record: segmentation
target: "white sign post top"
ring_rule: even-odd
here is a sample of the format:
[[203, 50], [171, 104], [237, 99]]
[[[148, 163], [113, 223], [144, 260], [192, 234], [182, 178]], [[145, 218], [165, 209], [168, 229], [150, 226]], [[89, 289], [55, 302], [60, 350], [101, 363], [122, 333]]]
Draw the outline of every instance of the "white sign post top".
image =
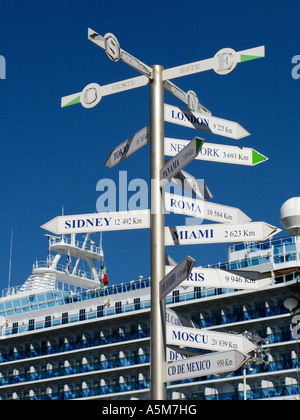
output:
[[118, 41], [116, 37], [112, 34], [108, 33], [103, 37], [95, 31], [89, 28], [88, 31], [88, 39], [104, 50], [109, 59], [114, 62], [120, 60], [136, 70], [142, 73], [148, 77], [152, 79], [153, 77], [153, 69], [122, 49], [121, 49]]
[[150, 228], [150, 210], [137, 210], [135, 211], [112, 212], [102, 213], [97, 213], [80, 215], [64, 216], [59, 216], [53, 219], [40, 227], [51, 232], [59, 235], [63, 234], [80, 233], [123, 230]]
[[265, 57], [265, 47], [263, 46], [245, 50], [237, 52], [230, 48], [225, 48], [216, 53], [214, 57], [212, 58], [199, 61], [179, 66], [167, 69], [164, 70], [163, 76], [164, 80], [176, 78], [209, 70], [214, 70], [217, 74], [224, 75], [229, 73], [234, 70], [237, 64], [243, 62]]
[[[245, 355], [235, 350], [213, 353], [205, 355], [185, 358], [183, 354], [183, 360], [179, 360], [165, 363], [165, 382], [169, 382], [205, 376], [212, 375], [218, 375], [228, 373], [237, 370], [248, 359]], [[175, 353], [171, 351], [170, 355]]]
[[173, 345], [210, 350], [214, 351], [237, 350], [244, 354], [246, 354], [256, 349], [256, 345], [242, 335], [238, 335], [225, 333], [216, 332], [211, 330], [200, 329], [178, 326], [171, 326], [167, 323], [166, 328], [166, 344]]
[[106, 96], [125, 91], [148, 85], [150, 80], [145, 76], [139, 76], [133, 78], [120, 81], [101, 86], [96, 83], [91, 83], [84, 87], [84, 89], [80, 92], [66, 96], [61, 98], [61, 107], [63, 108], [68, 106], [75, 105], [81, 103], [82, 106], [86, 108], [92, 108], [99, 104], [103, 96]]

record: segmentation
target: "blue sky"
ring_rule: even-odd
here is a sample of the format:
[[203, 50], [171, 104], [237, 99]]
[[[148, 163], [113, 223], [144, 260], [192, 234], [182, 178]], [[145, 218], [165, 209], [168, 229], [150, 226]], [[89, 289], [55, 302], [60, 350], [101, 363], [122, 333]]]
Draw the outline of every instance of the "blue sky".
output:
[[[233, 72], [225, 76], [219, 76], [213, 70], [173, 80], [183, 91], [194, 90], [202, 103], [218, 117], [236, 121], [252, 134], [242, 140], [233, 140], [165, 123], [165, 136], [186, 139], [199, 135], [211, 143], [239, 145], [256, 149], [269, 158], [267, 162], [251, 167], [194, 161], [185, 169], [198, 178], [204, 178], [213, 195], [213, 202], [239, 208], [255, 221], [264, 221], [280, 227], [279, 212], [281, 206], [288, 198], [299, 195], [299, 97], [300, 81], [292, 78], [292, 57], [300, 54], [299, 23], [300, 2], [290, 0], [283, 5], [272, 1], [188, 1], [119, 1], [111, 2], [54, 0], [50, 2], [10, 0], [1, 5], [0, 30], [0, 54], [6, 59], [6, 79], [0, 80], [1, 115], [0, 126], [0, 162], [1, 268], [0, 287], [7, 288], [11, 228], [14, 232], [11, 285], [21, 285], [31, 273], [33, 261], [46, 259], [48, 244], [40, 225], [61, 214], [63, 205], [65, 214], [95, 213], [99, 193], [96, 189], [97, 182], [105, 177], [118, 181], [119, 171], [127, 171], [128, 181], [137, 177], [149, 181], [149, 145], [112, 169], [105, 167], [104, 162], [112, 149], [149, 123], [149, 88], [145, 87], [104, 97], [98, 106], [89, 110], [79, 105], [60, 109], [60, 97], [81, 91], [87, 84], [94, 82], [103, 85], [140, 75], [124, 63], [110, 61], [102, 50], [87, 40], [88, 26], [103, 35], [110, 31], [117, 37], [122, 48], [148, 65], [160, 64], [168, 68], [212, 57], [222, 48], [229, 47], [238, 51], [262, 45], [266, 46], [266, 58], [239, 64]], [[103, 235], [103, 245], [110, 283], [125, 282], [150, 275], [150, 231], [109, 232]], [[168, 247], [167, 252], [178, 262], [190, 254], [200, 266], [227, 260], [226, 245]], [[166, 216], [166, 225], [184, 224], [183, 216]], [[166, 92], [164, 102], [181, 107], [181, 102]]]

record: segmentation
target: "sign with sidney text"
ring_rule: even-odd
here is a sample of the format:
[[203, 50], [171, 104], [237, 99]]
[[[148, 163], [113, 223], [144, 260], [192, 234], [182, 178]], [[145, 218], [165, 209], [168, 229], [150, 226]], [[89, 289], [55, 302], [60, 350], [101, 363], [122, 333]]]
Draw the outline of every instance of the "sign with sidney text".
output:
[[150, 228], [150, 210], [138, 210], [134, 211], [112, 212], [67, 216], [58, 216], [40, 227], [58, 235], [64, 234], [96, 232], [111, 231], [121, 230], [140, 229]]

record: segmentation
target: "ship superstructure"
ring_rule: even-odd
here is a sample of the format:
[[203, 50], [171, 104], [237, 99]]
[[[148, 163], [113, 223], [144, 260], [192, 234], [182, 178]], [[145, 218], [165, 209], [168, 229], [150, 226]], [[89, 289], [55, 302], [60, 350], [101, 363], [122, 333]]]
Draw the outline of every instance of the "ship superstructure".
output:
[[[32, 274], [23, 286], [4, 291], [0, 304], [0, 398], [22, 400], [119, 399], [146, 398], [149, 392], [150, 376], [150, 280], [141, 278], [130, 283], [104, 286], [101, 281], [101, 270], [95, 265], [103, 262], [103, 251], [87, 235], [81, 243], [73, 236], [49, 237], [49, 253], [47, 261], [34, 263]], [[288, 236], [283, 238], [254, 243], [235, 244], [228, 247], [228, 262], [214, 266], [223, 269], [255, 270], [272, 277], [276, 282], [258, 291], [193, 287], [183, 288], [179, 286], [166, 298], [167, 308], [188, 319], [202, 328], [225, 332], [244, 334], [259, 345], [254, 358], [238, 370], [225, 376], [216, 375], [168, 383], [168, 399], [208, 400], [279, 399], [299, 399], [299, 370], [298, 339], [293, 339], [293, 318], [297, 312], [298, 304], [291, 309], [285, 303], [291, 296], [299, 300], [300, 256], [300, 241], [298, 236]], [[82, 259], [87, 263], [89, 274], [81, 268]], [[168, 313], [167, 323], [179, 322]], [[66, 265], [59, 264], [66, 257]]]

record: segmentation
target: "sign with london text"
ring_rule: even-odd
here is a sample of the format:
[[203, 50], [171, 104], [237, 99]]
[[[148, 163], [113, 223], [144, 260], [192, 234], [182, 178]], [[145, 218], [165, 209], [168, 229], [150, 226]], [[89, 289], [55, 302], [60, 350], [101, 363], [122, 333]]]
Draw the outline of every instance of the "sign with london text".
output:
[[231, 334], [212, 331], [213, 330], [198, 329], [179, 326], [172, 326], [168, 324], [166, 326], [166, 343], [169, 345], [173, 345], [194, 348], [216, 351], [235, 350], [239, 351], [244, 354], [246, 354], [256, 349], [256, 345], [242, 335]]
[[[248, 166], [254, 166], [260, 163], [268, 160], [268, 158], [259, 152], [251, 148], [217, 144], [205, 142], [195, 160], [232, 164]], [[174, 156], [188, 144], [188, 140], [177, 139], [173, 138], [165, 138], [164, 149], [165, 156]]]
[[184, 149], [181, 150], [175, 157], [165, 164], [165, 166], [160, 170], [160, 174], [161, 178], [160, 185], [163, 186], [172, 178], [182, 169], [196, 157], [200, 150], [205, 140], [198, 137], [195, 137], [192, 141], [187, 144]]
[[195, 263], [194, 259], [188, 256], [171, 270], [160, 282], [160, 300], [164, 299], [168, 294], [189, 276], [193, 267]]
[[57, 235], [65, 234], [80, 233], [97, 232], [123, 230], [140, 229], [150, 228], [150, 210], [138, 210], [136, 211], [110, 212], [104, 213], [97, 213], [81, 215], [65, 216], [58, 216], [40, 227]]
[[164, 196], [165, 200], [165, 209], [166, 211], [207, 220], [223, 223], [244, 223], [252, 220], [240, 210], [236, 208], [213, 203], [208, 201], [200, 200], [185, 196], [181, 196], [176, 194], [172, 194], [165, 192]]
[[[270, 285], [275, 282], [269, 277], [264, 276], [258, 272], [233, 270], [224, 270], [213, 268], [194, 267], [187, 279], [180, 283], [180, 286], [184, 288], [187, 287], [221, 288], [248, 290], [257, 290]], [[166, 269], [167, 272], [171, 270], [171, 267], [167, 266]]]
[[172, 362], [165, 362], [165, 382], [169, 382], [194, 378], [212, 375], [216, 375], [225, 374], [236, 370], [243, 365], [243, 363], [247, 360], [247, 356], [235, 350], [223, 352], [217, 352], [205, 355], [189, 357]]
[[165, 246], [178, 245], [187, 245], [198, 244], [219, 243], [243, 242], [252, 241], [262, 241], [280, 232], [282, 230], [263, 222], [248, 222], [250, 223], [238, 224], [221, 224], [201, 225], [185, 226], [165, 227]]
[[234, 139], [240, 139], [251, 134], [242, 127], [242, 126], [235, 122], [195, 112], [170, 105], [164, 103], [164, 120], [167, 122], [172, 123], [186, 127], [191, 128], [210, 133]]

